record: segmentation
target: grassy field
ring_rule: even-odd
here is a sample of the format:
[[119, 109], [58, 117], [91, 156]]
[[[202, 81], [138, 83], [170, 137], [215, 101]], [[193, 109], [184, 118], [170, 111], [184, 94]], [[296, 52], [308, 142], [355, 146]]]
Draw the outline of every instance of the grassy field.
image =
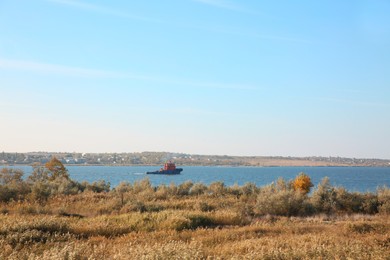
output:
[[0, 259], [284, 259], [390, 259], [390, 188], [380, 188], [374, 193], [360, 193], [350, 192], [341, 187], [332, 187], [326, 177], [314, 190], [309, 176], [301, 173], [292, 181], [280, 179], [270, 185], [259, 187], [252, 183], [227, 187], [221, 181], [206, 185], [189, 181], [179, 184], [152, 186], [148, 178], [132, 183], [123, 182], [113, 189], [104, 181], [78, 183], [70, 178], [65, 167], [54, 157], [46, 166], [37, 165], [30, 176], [24, 179], [22, 170], [4, 168], [0, 172]]
[[388, 214], [363, 214], [335, 212], [331, 214], [313, 214], [309, 216], [275, 216], [257, 213], [256, 205], [258, 196], [244, 195], [238, 196], [227, 187], [219, 193], [203, 192], [196, 195], [188, 193], [179, 194], [179, 186], [153, 188], [147, 185], [147, 181], [136, 190], [136, 185], [124, 192], [85, 192], [74, 195], [63, 195], [53, 196], [44, 202], [24, 201], [3, 203], [1, 207], [0, 224], [0, 259], [314, 259], [390, 259], [390, 219]]

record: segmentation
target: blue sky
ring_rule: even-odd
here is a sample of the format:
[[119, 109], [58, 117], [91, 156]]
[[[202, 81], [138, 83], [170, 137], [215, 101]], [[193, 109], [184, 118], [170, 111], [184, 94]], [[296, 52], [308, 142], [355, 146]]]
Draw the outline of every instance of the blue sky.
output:
[[118, 1], [64, 0], [30, 0], [22, 1], [0, 0], [0, 150], [12, 152], [42, 151], [115, 152], [166, 151], [205, 154], [306, 156], [333, 156], [390, 158], [390, 2], [384, 0], [362, 1], [260, 1], [214, 0]]

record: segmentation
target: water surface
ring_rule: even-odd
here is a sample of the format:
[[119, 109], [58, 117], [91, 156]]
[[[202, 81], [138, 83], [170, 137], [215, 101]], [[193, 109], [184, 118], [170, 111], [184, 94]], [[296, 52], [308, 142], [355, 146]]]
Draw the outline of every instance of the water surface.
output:
[[[182, 174], [170, 176], [164, 175], [146, 175], [145, 172], [156, 170], [160, 167], [152, 166], [67, 166], [71, 178], [78, 181], [84, 181], [93, 182], [99, 180], [104, 180], [110, 182], [113, 188], [122, 181], [127, 181], [131, 183], [148, 177], [153, 185], [168, 184], [172, 183], [179, 184], [189, 180], [193, 182], [200, 182], [208, 185], [213, 182], [222, 181], [225, 185], [230, 186], [235, 184], [242, 185], [248, 182], [254, 183], [258, 186], [266, 185], [275, 181], [280, 177], [289, 180], [294, 179], [300, 172], [304, 172], [310, 176], [315, 186], [326, 176], [330, 178], [332, 185], [338, 186], [342, 186], [351, 191], [368, 192], [366, 191], [374, 192], [379, 187], [385, 185], [390, 186], [390, 167], [217, 167], [195, 166], [184, 166]], [[13, 166], [13, 168], [21, 168], [27, 177], [32, 171], [32, 166]]]

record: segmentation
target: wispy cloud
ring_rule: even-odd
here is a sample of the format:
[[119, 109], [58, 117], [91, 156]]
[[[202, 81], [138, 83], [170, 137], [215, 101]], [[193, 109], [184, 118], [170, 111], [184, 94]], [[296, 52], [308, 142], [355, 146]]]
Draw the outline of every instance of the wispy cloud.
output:
[[0, 58], [0, 69], [7, 70], [26, 71], [49, 75], [55, 75], [71, 77], [101, 78], [112, 78], [134, 80], [139, 80], [143, 81], [177, 85], [185, 87], [207, 88], [220, 89], [253, 90], [257, 89], [256, 86], [243, 84], [230, 84], [211, 82], [203, 82], [185, 79], [173, 78], [166, 78], [148, 75], [144, 75], [128, 72], [122, 72], [103, 70], [77, 67], [31, 61]]
[[192, 1], [208, 5], [213, 6], [219, 8], [225, 9], [238, 12], [248, 13], [257, 14], [256, 12], [234, 3], [224, 0], [192, 0]]
[[79, 9], [87, 11], [95, 12], [103, 14], [108, 15], [124, 18], [136, 20], [150, 22], [158, 22], [156, 23], [162, 22], [162, 21], [148, 17], [135, 15], [119, 10], [103, 6], [79, 1], [71, 0], [45, 0], [47, 1], [56, 4], [68, 6]]

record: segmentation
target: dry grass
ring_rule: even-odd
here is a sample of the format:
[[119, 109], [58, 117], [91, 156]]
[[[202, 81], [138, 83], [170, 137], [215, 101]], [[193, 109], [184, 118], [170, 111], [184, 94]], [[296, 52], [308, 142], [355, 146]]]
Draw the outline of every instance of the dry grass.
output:
[[88, 192], [75, 195], [61, 196], [50, 198], [46, 203], [14, 202], [0, 205], [1, 210], [0, 221], [0, 259], [390, 259], [390, 215], [316, 215], [308, 217], [296, 217], [260, 216], [252, 214], [247, 208], [256, 202], [247, 197], [238, 198], [231, 194], [218, 196], [207, 194], [196, 196], [178, 196], [170, 195], [163, 198], [127, 193], [123, 205], [120, 199], [115, 193], [97, 193]]
[[65, 176], [54, 178], [44, 177], [58, 175], [55, 171], [46, 176], [46, 169], [37, 167], [29, 181], [22, 180], [20, 172], [7, 170], [2, 173], [0, 188], [0, 259], [279, 259], [390, 259], [390, 188], [378, 189], [377, 193], [351, 193], [342, 188], [332, 187], [326, 177], [310, 195], [294, 189], [290, 182], [280, 179], [275, 183], [262, 187], [257, 187], [253, 184], [227, 187], [221, 182], [214, 182], [208, 186], [188, 181], [177, 186], [173, 184], [153, 187], [148, 179], [131, 183], [122, 183], [110, 191], [109, 184], [101, 181], [91, 184], [74, 182]]
[[[390, 255], [390, 231], [388, 218], [382, 219], [377, 217], [368, 221], [341, 220], [330, 223], [326, 222], [311, 223], [304, 219], [290, 219], [282, 218], [275, 220], [271, 223], [267, 221], [260, 221], [247, 226], [232, 226], [223, 228], [187, 230], [182, 231], [168, 230], [130, 232], [123, 235], [119, 235], [122, 230], [106, 226], [106, 232], [113, 233], [117, 231], [119, 236], [107, 237], [99, 235], [100, 231], [92, 232], [97, 226], [99, 230], [104, 230], [103, 222], [107, 221], [111, 224], [117, 222], [124, 223], [127, 216], [121, 216], [117, 219], [91, 219], [86, 223], [81, 223], [72, 219], [54, 218], [43, 216], [38, 219], [27, 218], [20, 224], [10, 224], [9, 215], [1, 219], [7, 223], [8, 234], [4, 236], [3, 229], [0, 245], [3, 249], [0, 254], [1, 258], [16, 259], [28, 258], [33, 259], [162, 259], [311, 259], [388, 259]], [[85, 231], [90, 235], [82, 238], [78, 236], [80, 231]], [[42, 231], [41, 223], [46, 223], [51, 227]], [[81, 224], [85, 224], [84, 228], [76, 227]], [[365, 231], [360, 230], [363, 225]]]

